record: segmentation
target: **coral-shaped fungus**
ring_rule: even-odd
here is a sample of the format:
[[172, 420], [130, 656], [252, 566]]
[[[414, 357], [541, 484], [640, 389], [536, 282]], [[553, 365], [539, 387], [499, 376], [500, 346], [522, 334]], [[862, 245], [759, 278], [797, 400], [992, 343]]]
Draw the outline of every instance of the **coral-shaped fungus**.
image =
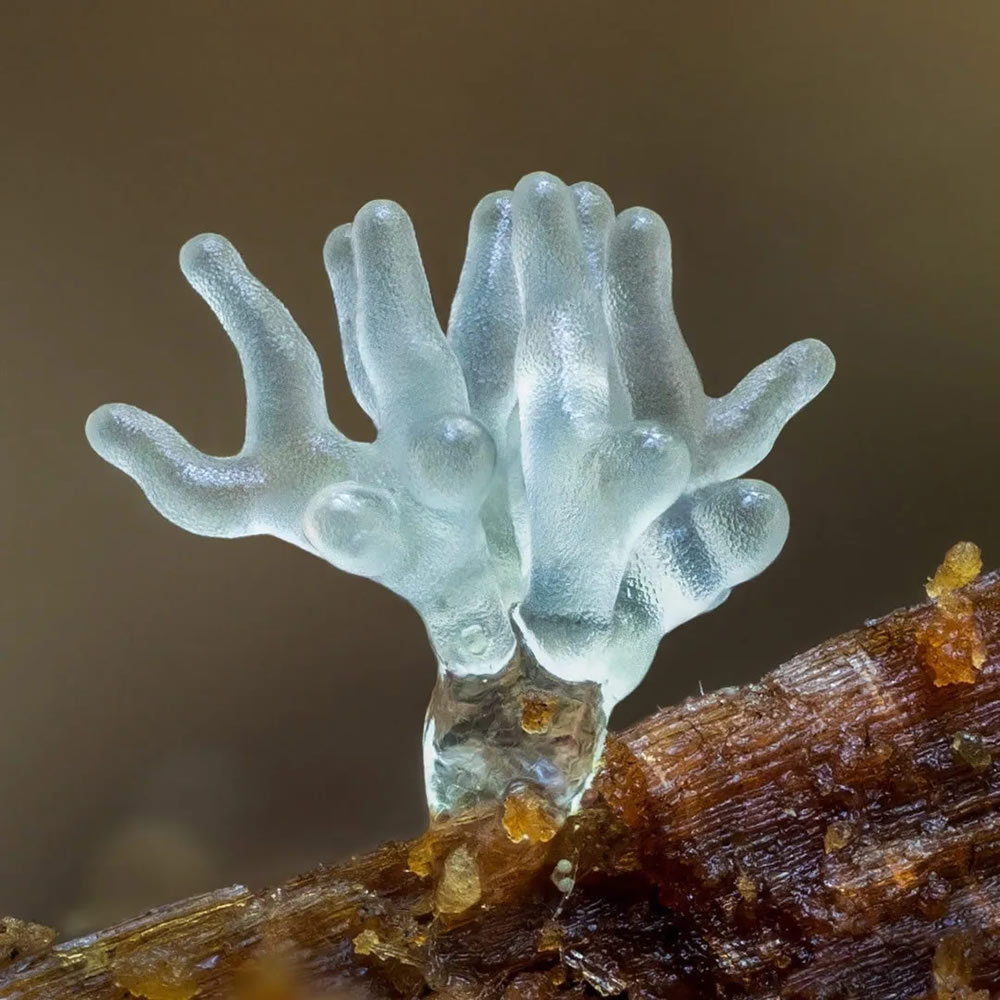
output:
[[97, 452], [135, 479], [161, 514], [194, 533], [231, 537], [269, 532], [316, 554], [343, 570], [375, 579], [410, 601], [425, 623], [440, 665], [425, 732], [425, 768], [430, 811], [437, 817], [487, 800], [538, 800], [557, 819], [576, 807], [601, 752], [610, 708], [642, 681], [662, 635], [682, 622], [723, 602], [733, 586], [757, 574], [777, 556], [788, 531], [787, 506], [773, 486], [741, 477], [767, 454], [785, 422], [828, 383], [835, 365], [830, 350], [817, 340], [798, 341], [751, 372], [727, 396], [708, 398], [673, 314], [670, 237], [659, 215], [638, 207], [616, 215], [607, 194], [590, 183], [567, 185], [538, 172], [477, 205], [446, 337], [438, 324], [410, 219], [398, 204], [375, 200], [330, 234], [324, 250], [351, 388], [378, 431], [372, 444], [346, 439], [327, 417], [319, 359], [285, 307], [249, 272], [233, 247], [219, 235], [196, 236], [181, 251], [181, 270], [215, 313], [238, 349], [247, 387], [245, 445], [234, 457], [205, 456], [162, 420], [123, 403], [101, 406], [87, 421], [87, 436]]

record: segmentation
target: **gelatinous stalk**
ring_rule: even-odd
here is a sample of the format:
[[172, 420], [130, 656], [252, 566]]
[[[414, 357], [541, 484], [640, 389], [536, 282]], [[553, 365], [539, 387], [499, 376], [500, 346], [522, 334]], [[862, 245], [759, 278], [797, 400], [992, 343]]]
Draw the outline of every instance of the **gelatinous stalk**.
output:
[[440, 670], [427, 712], [424, 734], [425, 782], [432, 819], [441, 819], [491, 802], [503, 803], [512, 795], [530, 795], [546, 803], [547, 816], [558, 826], [577, 806], [594, 773], [604, 745], [608, 719], [607, 698], [602, 686], [592, 681], [567, 681], [544, 670], [524, 642], [520, 640], [514, 655], [503, 669], [491, 675], [469, 675]]

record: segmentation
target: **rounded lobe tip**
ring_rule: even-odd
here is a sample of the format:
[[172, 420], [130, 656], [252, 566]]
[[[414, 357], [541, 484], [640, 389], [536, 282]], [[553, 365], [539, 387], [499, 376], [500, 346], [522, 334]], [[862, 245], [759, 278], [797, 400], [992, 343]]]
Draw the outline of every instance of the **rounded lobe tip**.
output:
[[357, 236], [366, 236], [389, 235], [412, 229], [412, 223], [406, 211], [395, 201], [380, 199], [367, 202], [356, 214], [353, 225]]
[[437, 509], [476, 508], [481, 503], [492, 478], [496, 464], [496, 447], [492, 437], [476, 419], [460, 414], [444, 414], [418, 429], [409, 442], [408, 459], [411, 485], [424, 502]]
[[85, 425], [85, 434], [89, 444], [98, 454], [102, 454], [108, 440], [109, 435], [113, 430], [115, 422], [114, 411], [115, 404], [103, 404], [88, 415]]
[[743, 518], [758, 523], [780, 521], [787, 517], [787, 506], [781, 494], [774, 486], [761, 480], [749, 479], [735, 480], [729, 486], [729, 492], [734, 509], [738, 510]]
[[664, 243], [669, 247], [670, 239], [668, 227], [662, 217], [651, 209], [640, 207], [632, 207], [621, 212], [617, 217], [615, 227], [620, 238], [634, 245], [651, 246]]
[[235, 267], [243, 267], [243, 262], [232, 243], [220, 234], [204, 233], [189, 239], [181, 248], [179, 255], [180, 266], [183, 273], [190, 279], [200, 276], [215, 268], [221, 267], [228, 269]]
[[333, 266], [338, 266], [351, 257], [352, 252], [351, 235], [353, 226], [349, 223], [345, 223], [333, 229], [325, 239], [323, 247], [323, 257], [328, 267]]
[[487, 195], [478, 202], [472, 213], [472, 228], [476, 230], [492, 231], [500, 227], [510, 217], [513, 192], [508, 190], [500, 190]]
[[543, 204], [565, 196], [568, 189], [561, 179], [552, 174], [543, 171], [539, 171], [524, 176], [515, 187], [514, 192], [515, 197], [528, 203]]
[[727, 585], [732, 586], [755, 575], [772, 562], [783, 546], [789, 530], [789, 514], [787, 505], [779, 490], [765, 482], [749, 478], [721, 484], [712, 491], [707, 503], [697, 511], [696, 520], [704, 537], [712, 539], [720, 564], [726, 569]]
[[141, 435], [142, 412], [127, 404], [117, 403], [108, 403], [100, 406], [89, 415], [85, 424], [85, 435], [93, 450], [108, 462], [120, 466], [125, 459], [129, 451], [130, 442]]
[[135, 471], [149, 455], [160, 453], [166, 440], [171, 437], [178, 437], [175, 431], [148, 413], [132, 405], [121, 403], [108, 403], [99, 407], [90, 414], [85, 425], [85, 433], [89, 443], [96, 453], [106, 461], [136, 478]]
[[827, 345], [818, 339], [808, 338], [789, 345], [778, 357], [780, 364], [778, 369], [791, 387], [796, 408], [803, 406], [821, 392], [830, 381], [835, 371], [836, 363], [833, 353]]
[[375, 577], [386, 571], [396, 560], [396, 536], [398, 532], [398, 512], [392, 497], [384, 491], [351, 483], [341, 483], [322, 489], [309, 501], [304, 517], [303, 528], [306, 537], [318, 554], [343, 570], [362, 576]]
[[803, 359], [803, 367], [809, 370], [812, 376], [810, 380], [816, 387], [817, 392], [827, 385], [834, 375], [836, 368], [836, 359], [831, 349], [821, 340], [814, 338], [808, 338], [799, 342]]
[[597, 184], [590, 182], [578, 182], [572, 185], [570, 189], [577, 205], [582, 214], [589, 215], [603, 210], [604, 214], [613, 214], [613, 204], [607, 192]]
[[366, 285], [370, 280], [383, 281], [390, 272], [395, 275], [394, 281], [403, 279], [399, 268], [406, 269], [409, 281], [415, 279], [417, 271], [421, 271], [416, 234], [409, 216], [398, 203], [386, 200], [370, 201], [360, 209], [352, 224], [351, 239], [354, 256], [357, 263], [359, 280]]

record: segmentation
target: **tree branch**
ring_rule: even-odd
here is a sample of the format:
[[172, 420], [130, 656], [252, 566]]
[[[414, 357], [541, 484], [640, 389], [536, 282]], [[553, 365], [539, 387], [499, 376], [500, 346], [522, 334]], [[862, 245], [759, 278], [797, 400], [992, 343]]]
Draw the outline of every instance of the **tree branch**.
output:
[[[410, 844], [387, 844], [370, 855], [299, 877], [278, 889], [255, 893], [237, 886], [159, 909], [95, 935], [52, 946], [37, 928], [0, 920], [1, 997], [12, 1000], [316, 997], [357, 989], [378, 997], [417, 997], [432, 991], [448, 997], [535, 1000], [589, 994], [692, 1000], [704, 997], [779, 998], [986, 998], [1000, 986], [1000, 709], [1000, 575], [993, 572], [944, 601], [903, 610], [819, 645], [746, 688], [720, 691], [665, 709], [612, 741], [585, 807], [554, 838], [527, 813], [465, 817]], [[512, 843], [508, 830], [528, 832], [529, 838]]]

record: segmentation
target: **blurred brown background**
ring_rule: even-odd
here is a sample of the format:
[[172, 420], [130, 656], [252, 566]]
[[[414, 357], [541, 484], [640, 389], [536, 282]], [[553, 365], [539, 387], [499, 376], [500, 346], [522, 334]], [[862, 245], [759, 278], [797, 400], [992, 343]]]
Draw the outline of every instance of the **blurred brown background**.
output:
[[1000, 258], [1000, 5], [987, 2], [564, 3], [194, 2], [1, 1], [0, 298], [8, 487], [2, 494], [6, 562], [0, 679], [0, 910], [74, 929], [232, 880], [261, 885], [419, 828], [423, 818], [419, 738], [434, 667], [417, 616], [392, 595], [267, 537], [225, 543], [188, 535], [158, 517], [132, 483], [91, 453], [82, 434], [85, 415], [102, 401], [132, 401], [167, 419], [207, 452], [230, 453], [240, 446], [244, 407], [239, 367], [229, 341], [177, 271], [176, 252], [185, 238], [208, 229], [228, 235], [311, 335], [325, 363], [332, 416], [347, 433], [369, 433], [346, 388], [320, 250], [325, 234], [373, 197], [394, 197], [412, 213], [440, 311], [445, 315], [463, 255], [468, 216], [478, 197], [538, 168], [603, 185], [620, 207], [643, 203], [663, 213], [674, 235], [677, 310], [710, 391], [721, 394], [757, 362], [802, 335], [826, 339], [840, 360], [833, 385], [788, 428], [758, 474], [780, 486], [793, 510], [792, 535], [780, 562], [711, 615], [668, 636], [648, 683], [619, 711], [619, 725], [698, 689], [743, 682], [827, 636], [921, 596], [921, 583], [951, 541], [973, 538], [998, 565]]

